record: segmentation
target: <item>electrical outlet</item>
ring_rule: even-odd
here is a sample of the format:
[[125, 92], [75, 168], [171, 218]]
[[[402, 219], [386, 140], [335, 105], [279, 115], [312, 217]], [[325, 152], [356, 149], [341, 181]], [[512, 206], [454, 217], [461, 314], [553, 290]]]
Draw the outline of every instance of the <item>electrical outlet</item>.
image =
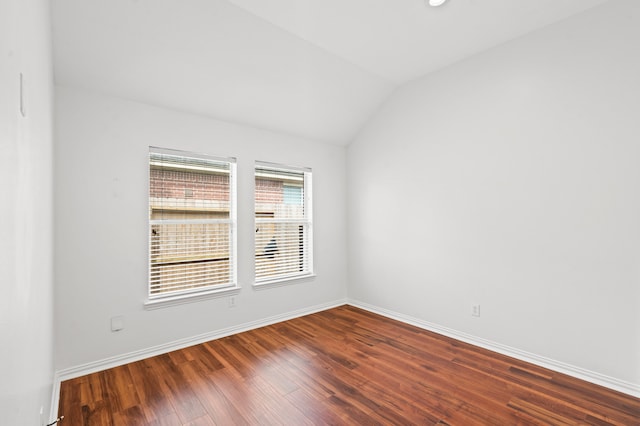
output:
[[125, 325], [124, 324], [124, 316], [117, 316], [111, 318], [111, 331], [113, 332], [117, 332], [123, 330]]
[[230, 296], [228, 300], [228, 304], [229, 308], [233, 308], [236, 307], [236, 300], [235, 296]]
[[472, 305], [472, 313], [471, 311], [472, 316], [476, 317], [480, 317], [480, 304], [476, 304]]

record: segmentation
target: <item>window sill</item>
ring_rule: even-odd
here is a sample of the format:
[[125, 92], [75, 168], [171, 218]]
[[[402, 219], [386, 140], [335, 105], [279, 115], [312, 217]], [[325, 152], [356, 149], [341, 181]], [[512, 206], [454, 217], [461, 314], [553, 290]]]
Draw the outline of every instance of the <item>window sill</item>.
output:
[[236, 286], [210, 290], [199, 292], [178, 295], [155, 299], [149, 299], [144, 302], [144, 310], [153, 310], [178, 305], [192, 303], [213, 298], [221, 297], [227, 295], [239, 292], [240, 287], [236, 285]]
[[316, 274], [310, 273], [311, 274], [300, 275], [291, 277], [272, 279], [274, 280], [267, 280], [253, 283], [253, 287], [256, 289], [268, 288], [293, 284], [300, 282], [310, 281], [316, 277]]

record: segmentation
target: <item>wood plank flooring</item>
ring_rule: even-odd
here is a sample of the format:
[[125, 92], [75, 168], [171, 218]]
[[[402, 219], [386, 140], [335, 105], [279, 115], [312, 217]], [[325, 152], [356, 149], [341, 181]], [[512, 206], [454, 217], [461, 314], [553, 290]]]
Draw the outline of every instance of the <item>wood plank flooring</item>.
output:
[[571, 425], [640, 425], [640, 399], [616, 392], [349, 306], [341, 307], [213, 341], [63, 382], [61, 386], [59, 414], [66, 416], [61, 426], [90, 425], [315, 425], [324, 424], [347, 425]]

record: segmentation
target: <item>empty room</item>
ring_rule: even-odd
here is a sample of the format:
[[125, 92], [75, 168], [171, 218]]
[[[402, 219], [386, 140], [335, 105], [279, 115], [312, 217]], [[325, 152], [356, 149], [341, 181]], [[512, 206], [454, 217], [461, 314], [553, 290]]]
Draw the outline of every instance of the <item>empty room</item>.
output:
[[0, 0], [0, 289], [0, 423], [10, 425], [314, 425], [318, 424], [565, 425], [640, 425], [640, 1], [623, 0]]

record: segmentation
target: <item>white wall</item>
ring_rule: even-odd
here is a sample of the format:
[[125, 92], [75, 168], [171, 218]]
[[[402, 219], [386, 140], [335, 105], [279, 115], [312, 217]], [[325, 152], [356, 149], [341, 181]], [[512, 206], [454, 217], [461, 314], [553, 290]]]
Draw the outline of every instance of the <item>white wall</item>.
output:
[[[640, 107], [640, 1], [622, 0], [613, 2], [489, 51], [401, 87], [348, 148], [349, 298], [627, 382], [640, 384]], [[481, 318], [471, 317], [471, 303], [481, 303]]]
[[[49, 12], [49, 2], [45, 0], [12, 0], [1, 2], [0, 13], [0, 224], [1, 228], [0, 253], [0, 423], [15, 425], [38, 425], [48, 417], [53, 378], [53, 324], [52, 213], [52, 83]], [[19, 73], [24, 75], [26, 118], [19, 114]], [[40, 417], [41, 406], [44, 414]]]
[[[285, 313], [342, 300], [346, 297], [346, 225], [345, 148], [303, 140], [288, 136], [58, 86], [56, 93], [55, 201], [56, 261], [56, 369], [60, 370], [255, 321]], [[143, 309], [147, 288], [148, 145], [236, 157], [238, 166], [239, 283], [242, 287], [235, 308], [229, 308], [226, 297], [148, 311]], [[256, 160], [312, 167], [313, 178], [316, 278], [295, 284], [258, 290], [253, 289], [253, 167]], [[115, 333], [110, 332], [110, 318], [118, 315], [125, 316], [125, 330]]]

